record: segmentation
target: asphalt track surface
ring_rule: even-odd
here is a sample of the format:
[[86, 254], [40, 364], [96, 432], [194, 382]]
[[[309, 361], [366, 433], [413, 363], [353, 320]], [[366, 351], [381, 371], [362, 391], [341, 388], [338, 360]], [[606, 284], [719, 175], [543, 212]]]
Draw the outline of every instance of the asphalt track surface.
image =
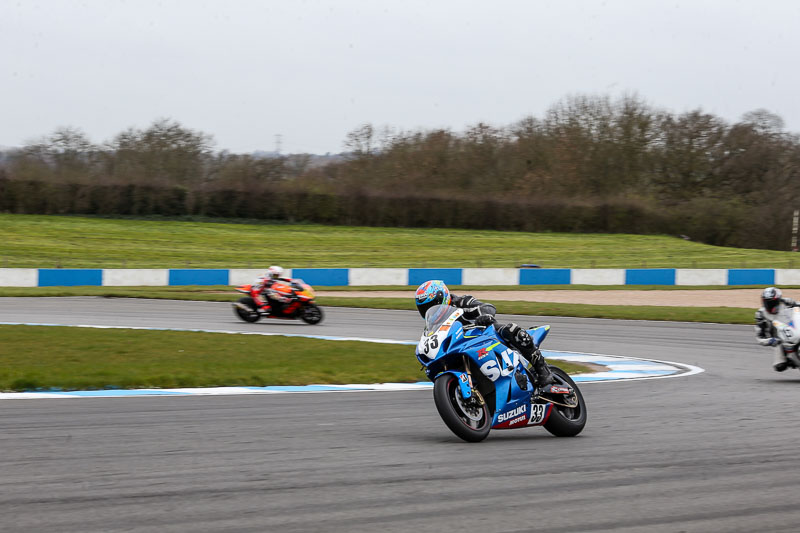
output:
[[[451, 434], [437, 415], [430, 391], [229, 396], [11, 400], [0, 403], [0, 530], [77, 532], [266, 531], [542, 531], [797, 531], [800, 515], [795, 496], [800, 488], [800, 469], [793, 457], [800, 434], [800, 372], [772, 372], [770, 350], [755, 346], [749, 326], [516, 317], [521, 324], [551, 323], [548, 349], [625, 355], [677, 361], [705, 368], [706, 372], [686, 377], [627, 382], [585, 384], [581, 387], [588, 404], [589, 421], [582, 435], [571, 439], [556, 439], [540, 428], [493, 432], [485, 442], [467, 445]], [[40, 299], [0, 298], [0, 321], [230, 329], [416, 339], [421, 324], [413, 312], [328, 308], [326, 320], [318, 326], [274, 321], [254, 324], [236, 322], [226, 304], [86, 298]]]

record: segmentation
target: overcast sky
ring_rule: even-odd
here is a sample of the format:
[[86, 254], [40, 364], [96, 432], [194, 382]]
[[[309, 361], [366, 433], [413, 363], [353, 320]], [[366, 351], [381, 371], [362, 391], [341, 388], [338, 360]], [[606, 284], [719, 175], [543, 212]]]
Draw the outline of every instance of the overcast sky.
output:
[[17, 146], [64, 126], [78, 127], [99, 144], [130, 126], [143, 128], [161, 116], [174, 119], [186, 126], [215, 136], [215, 149], [242, 152], [276, 149], [276, 135], [281, 135], [281, 152], [342, 152], [346, 133], [365, 123], [403, 129], [462, 128], [481, 121], [500, 127], [531, 115], [541, 117], [547, 108], [570, 94], [638, 95], [652, 105], [677, 113], [699, 108], [735, 122], [745, 112], [762, 107], [782, 116], [789, 131], [800, 132], [800, 2], [789, 0], [590, 1], [488, 0], [361, 1], [149, 0], [0, 0], [0, 145]]

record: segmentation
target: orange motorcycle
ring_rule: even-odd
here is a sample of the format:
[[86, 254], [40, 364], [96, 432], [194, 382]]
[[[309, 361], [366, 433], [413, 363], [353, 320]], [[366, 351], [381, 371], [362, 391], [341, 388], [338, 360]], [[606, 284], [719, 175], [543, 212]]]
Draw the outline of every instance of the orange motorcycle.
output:
[[313, 289], [300, 279], [285, 280], [281, 279], [274, 282], [268, 291], [275, 297], [266, 296], [271, 309], [267, 312], [260, 311], [257, 304], [259, 294], [252, 284], [240, 285], [234, 290], [249, 295], [241, 298], [233, 304], [235, 314], [245, 322], [255, 323], [263, 317], [285, 319], [300, 319], [309, 324], [318, 324], [323, 318], [323, 310], [314, 303], [315, 294]]

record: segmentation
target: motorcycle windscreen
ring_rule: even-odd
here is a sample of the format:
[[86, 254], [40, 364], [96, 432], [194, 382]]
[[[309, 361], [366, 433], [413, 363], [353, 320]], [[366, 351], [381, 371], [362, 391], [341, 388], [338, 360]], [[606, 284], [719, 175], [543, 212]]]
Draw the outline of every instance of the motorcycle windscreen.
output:
[[447, 305], [437, 305], [430, 308], [425, 315], [425, 334], [429, 334], [438, 330], [441, 325], [458, 309]]

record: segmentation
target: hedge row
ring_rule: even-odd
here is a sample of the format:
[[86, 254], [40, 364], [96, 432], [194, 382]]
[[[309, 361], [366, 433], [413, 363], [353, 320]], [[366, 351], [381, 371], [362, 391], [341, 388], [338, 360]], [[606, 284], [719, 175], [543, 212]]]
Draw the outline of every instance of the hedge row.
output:
[[346, 196], [299, 191], [192, 190], [181, 187], [156, 187], [150, 186], [61, 184], [3, 179], [0, 175], [0, 211], [9, 213], [144, 216], [194, 216], [312, 222], [330, 224], [399, 227], [433, 227], [530, 231], [662, 234], [684, 234], [709, 244], [785, 249], [788, 241], [787, 232], [772, 232], [760, 229], [753, 208], [716, 201], [700, 200], [668, 208], [654, 207], [644, 202], [614, 200], [591, 205], [572, 203], [566, 200], [544, 202], [531, 199], [514, 201], [473, 198], [448, 199], [407, 195], [354, 194]]

